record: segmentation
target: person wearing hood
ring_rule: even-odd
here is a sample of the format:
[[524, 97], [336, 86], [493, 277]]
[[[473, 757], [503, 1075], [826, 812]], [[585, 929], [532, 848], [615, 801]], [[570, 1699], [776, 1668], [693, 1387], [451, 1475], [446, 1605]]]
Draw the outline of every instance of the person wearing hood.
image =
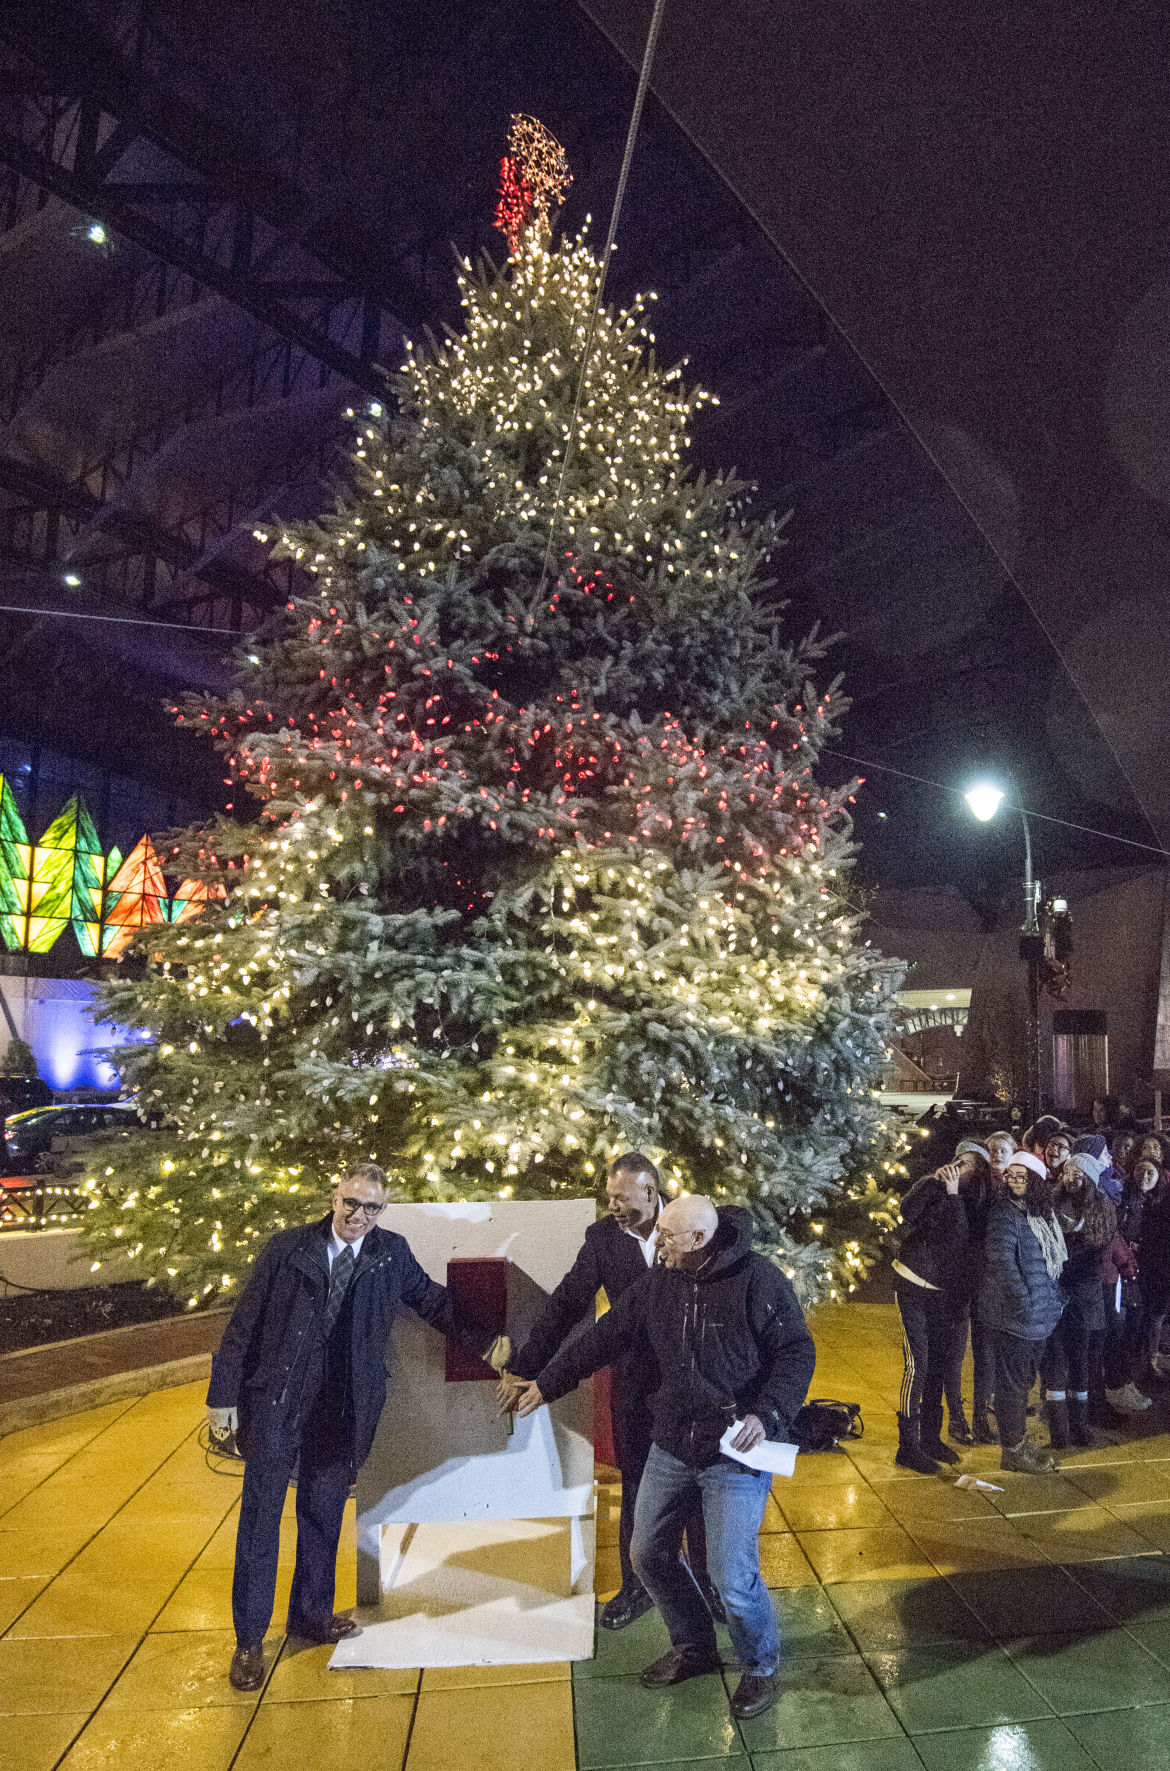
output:
[[596, 1369], [632, 1358], [649, 1362], [658, 1376], [650, 1401], [653, 1440], [638, 1491], [631, 1551], [634, 1567], [662, 1614], [673, 1646], [641, 1671], [644, 1686], [663, 1688], [720, 1669], [714, 1625], [693, 1578], [679, 1554], [686, 1517], [697, 1501], [702, 1507], [708, 1545], [708, 1572], [721, 1598], [742, 1676], [730, 1704], [736, 1719], [761, 1714], [774, 1703], [780, 1646], [772, 1604], [760, 1574], [758, 1535], [771, 1485], [770, 1475], [723, 1455], [719, 1441], [738, 1422], [733, 1447], [746, 1452], [766, 1439], [787, 1441], [816, 1364], [814, 1345], [791, 1285], [774, 1263], [755, 1253], [737, 1220], [719, 1215], [706, 1197], [689, 1195], [668, 1202], [658, 1220], [661, 1263], [632, 1285], [594, 1326], [561, 1348], [523, 1393], [516, 1409], [523, 1416], [566, 1394]]
[[1066, 1303], [1043, 1356], [1041, 1367], [1051, 1445], [1056, 1449], [1090, 1446], [1095, 1442], [1088, 1421], [1090, 1340], [1106, 1330], [1102, 1296], [1104, 1266], [1117, 1226], [1115, 1206], [1096, 1184], [1102, 1164], [1093, 1155], [1072, 1153], [1060, 1167], [1053, 1193], [1055, 1214], [1065, 1240], [1067, 1258], [1059, 1279]]
[[995, 1361], [994, 1407], [1001, 1446], [1001, 1467], [1023, 1473], [1046, 1473], [1055, 1467], [1051, 1455], [1027, 1441], [1027, 1401], [1045, 1345], [1064, 1312], [1064, 1298], [1058, 1279], [1067, 1258], [1063, 1234], [1052, 1210], [1044, 1160], [1029, 1150], [1017, 1151], [1006, 1169], [1004, 1189], [989, 1210], [984, 1245], [984, 1260], [976, 1301], [976, 1312], [990, 1334]]
[[963, 1445], [975, 1442], [962, 1410], [960, 1382], [979, 1249], [990, 1199], [990, 1173], [986, 1148], [972, 1140], [961, 1140], [953, 1161], [918, 1180], [901, 1201], [901, 1241], [893, 1266], [896, 1298], [903, 1329], [904, 1372], [898, 1407], [899, 1445], [895, 1460], [899, 1466], [924, 1474], [937, 1474], [940, 1463], [958, 1464], [958, 1454], [942, 1441], [942, 1399], [947, 1394], [950, 1437]]

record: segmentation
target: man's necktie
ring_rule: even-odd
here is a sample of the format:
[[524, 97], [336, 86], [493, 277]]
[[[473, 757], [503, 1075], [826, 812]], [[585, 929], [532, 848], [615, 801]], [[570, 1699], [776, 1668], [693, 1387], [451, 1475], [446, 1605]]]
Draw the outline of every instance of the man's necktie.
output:
[[347, 1246], [335, 1257], [330, 1270], [324, 1321], [324, 1332], [327, 1337], [332, 1331], [339, 1316], [354, 1269], [355, 1259], [352, 1247]]

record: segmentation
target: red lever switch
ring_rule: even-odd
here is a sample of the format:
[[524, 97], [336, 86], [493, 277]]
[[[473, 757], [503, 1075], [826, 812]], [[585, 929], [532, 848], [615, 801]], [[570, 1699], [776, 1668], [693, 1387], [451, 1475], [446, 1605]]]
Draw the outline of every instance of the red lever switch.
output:
[[[506, 1332], [507, 1321], [508, 1263], [506, 1257], [456, 1257], [448, 1261], [446, 1283], [458, 1312], [482, 1329], [485, 1342], [495, 1335]], [[447, 1382], [495, 1380], [497, 1374], [467, 1346], [449, 1336], [446, 1342], [445, 1378]]]

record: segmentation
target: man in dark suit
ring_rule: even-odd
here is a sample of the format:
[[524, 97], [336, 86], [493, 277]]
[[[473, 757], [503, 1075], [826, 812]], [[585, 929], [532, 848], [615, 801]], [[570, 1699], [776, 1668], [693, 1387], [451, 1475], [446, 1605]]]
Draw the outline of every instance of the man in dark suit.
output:
[[455, 1317], [449, 1294], [426, 1276], [403, 1237], [375, 1226], [385, 1201], [385, 1175], [374, 1163], [364, 1163], [334, 1189], [331, 1213], [315, 1223], [278, 1232], [264, 1247], [225, 1331], [213, 1367], [207, 1402], [213, 1425], [233, 1428], [246, 1461], [237, 1537], [232, 1602], [237, 1644], [228, 1677], [238, 1690], [257, 1690], [264, 1680], [262, 1644], [274, 1606], [281, 1515], [290, 1476], [297, 1465], [297, 1548], [287, 1633], [312, 1642], [334, 1643], [359, 1632], [352, 1618], [334, 1613], [335, 1565], [345, 1502], [356, 1471], [368, 1454], [386, 1395], [385, 1350], [395, 1311], [405, 1305], [442, 1332], [454, 1332], [502, 1365], [506, 1348]]
[[[498, 1391], [501, 1407], [513, 1407], [527, 1382], [535, 1378], [583, 1320], [592, 1321], [598, 1292], [604, 1290], [610, 1306], [653, 1266], [656, 1257], [658, 1216], [662, 1208], [659, 1172], [650, 1160], [637, 1151], [621, 1155], [607, 1170], [606, 1191], [610, 1214], [590, 1227], [573, 1267], [555, 1289], [523, 1347], [512, 1358]], [[611, 1418], [615, 1453], [622, 1478], [619, 1543], [622, 1589], [603, 1607], [599, 1622], [608, 1629], [621, 1629], [651, 1608], [653, 1603], [631, 1565], [630, 1548], [638, 1486], [652, 1442], [649, 1398], [657, 1387], [657, 1373], [642, 1355], [616, 1363], [611, 1370]], [[722, 1604], [706, 1576], [706, 1553], [700, 1508], [687, 1523], [687, 1545], [691, 1568], [708, 1603], [722, 1621]]]

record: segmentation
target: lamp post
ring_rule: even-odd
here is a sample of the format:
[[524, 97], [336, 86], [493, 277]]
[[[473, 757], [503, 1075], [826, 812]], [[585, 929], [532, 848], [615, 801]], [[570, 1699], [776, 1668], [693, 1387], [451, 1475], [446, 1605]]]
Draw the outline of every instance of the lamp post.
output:
[[[1029, 822], [1023, 807], [1017, 803], [1024, 836], [1024, 916], [1020, 931], [1019, 952], [1028, 969], [1027, 999], [1026, 1078], [1026, 1101], [1029, 1121], [1034, 1123], [1040, 1111], [1040, 1014], [1041, 968], [1045, 952], [1045, 944], [1039, 918], [1040, 882], [1034, 878], [1032, 847]], [[1004, 799], [1004, 791], [992, 783], [978, 783], [965, 793], [964, 798], [973, 815], [982, 822], [993, 820]]]

